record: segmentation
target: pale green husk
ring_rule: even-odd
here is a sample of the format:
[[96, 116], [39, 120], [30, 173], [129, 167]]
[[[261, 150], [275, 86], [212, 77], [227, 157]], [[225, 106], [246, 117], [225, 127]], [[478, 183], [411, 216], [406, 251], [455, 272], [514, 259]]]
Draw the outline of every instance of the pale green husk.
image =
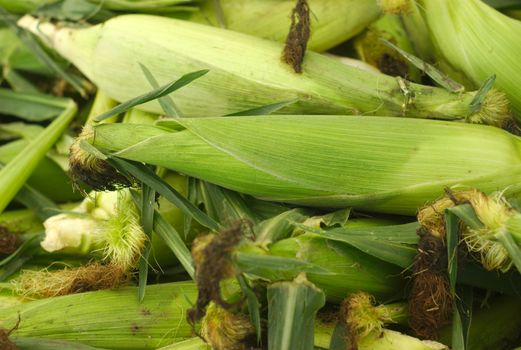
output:
[[[507, 113], [503, 105], [504, 99], [493, 91], [486, 97], [491, 100], [476, 112], [470, 109], [475, 92], [454, 94], [442, 89], [407, 83], [382, 74], [374, 74], [351, 67], [319, 54], [308, 52], [304, 61], [302, 74], [297, 74], [281, 60], [282, 44], [231, 31], [168, 18], [143, 15], [125, 15], [86, 29], [59, 27], [27, 17], [21, 19], [18, 24], [32, 31], [58, 52], [74, 64], [103, 91], [118, 101], [125, 101], [152, 90], [139, 64], [146, 67], [161, 85], [172, 81], [187, 73], [208, 68], [209, 73], [172, 94], [176, 104], [185, 116], [221, 116], [284, 101], [297, 101], [282, 109], [281, 113], [322, 114], [362, 114], [462, 120], [484, 114], [484, 120], [494, 119], [496, 125], [501, 124]], [[164, 113], [156, 100], [139, 107], [151, 112]], [[496, 105], [502, 106], [498, 112]]]
[[161, 166], [212, 182], [225, 187], [269, 200], [324, 207], [353, 207], [381, 212], [414, 215], [419, 207], [441, 196], [446, 187], [456, 186], [473, 187], [487, 193], [507, 189], [505, 195], [516, 195], [520, 190], [519, 181], [521, 174], [520, 155], [521, 139], [500, 129], [486, 126], [411, 119], [349, 116], [274, 116], [214, 118], [187, 118], [161, 123], [161, 128], [142, 125], [97, 125], [88, 141], [104, 152], [114, 152], [119, 157]]
[[16, 337], [39, 337], [49, 339], [57, 339], [73, 341], [93, 346], [112, 349], [155, 349], [193, 336], [193, 331], [186, 319], [186, 311], [196, 299], [196, 285], [191, 282], [177, 282], [147, 286], [147, 296], [141, 304], [137, 298], [137, 288], [131, 287], [116, 290], [91, 292], [51, 298], [30, 302], [4, 309], [0, 314], [0, 328], [11, 329], [20, 317], [21, 321], [18, 328], [11, 333], [11, 340], [16, 341]]
[[[291, 14], [296, 2], [292, 0], [220, 0], [218, 4], [222, 12], [220, 16], [214, 0], [208, 0], [203, 3], [200, 11], [193, 12], [189, 19], [203, 24], [207, 24], [249, 34], [271, 40], [282, 42], [286, 41], [291, 22]], [[361, 31], [381, 14], [375, 1], [359, 0], [307, 0], [312, 13], [310, 17], [311, 25], [311, 35], [307, 48], [319, 52], [329, 49], [352, 37]]]

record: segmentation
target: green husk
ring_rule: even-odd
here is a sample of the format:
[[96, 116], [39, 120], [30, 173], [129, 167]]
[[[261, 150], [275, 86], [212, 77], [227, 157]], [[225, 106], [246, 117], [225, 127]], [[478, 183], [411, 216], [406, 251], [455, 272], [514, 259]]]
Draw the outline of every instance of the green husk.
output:
[[[500, 129], [484, 126], [411, 119], [346, 116], [262, 116], [258, 117], [200, 118], [184, 118], [177, 121], [162, 122], [160, 127], [140, 125], [102, 125], [94, 127], [88, 137], [78, 142], [87, 142], [105, 153], [119, 157], [161, 166], [212, 182], [221, 186], [268, 200], [323, 207], [350, 207], [381, 212], [412, 215], [427, 202], [440, 197], [446, 187], [457, 186], [476, 187], [486, 193], [506, 189], [505, 195], [517, 195], [520, 189], [516, 184], [520, 174], [519, 157], [520, 139]], [[93, 180], [96, 172], [76, 153], [70, 160]]]
[[475, 86], [479, 86], [483, 81], [494, 74], [497, 76], [495, 86], [508, 96], [512, 104], [512, 108], [517, 118], [521, 118], [521, 72], [517, 68], [518, 54], [521, 50], [521, 43], [517, 39], [521, 34], [521, 22], [505, 15], [478, 0], [463, 0], [459, 1], [445, 0], [438, 1], [419, 1], [419, 7], [430, 31], [430, 36], [438, 53], [456, 69], [462, 72], [472, 80]]
[[[264, 250], [247, 245], [240, 247], [234, 258], [239, 269], [255, 276], [270, 280], [290, 280], [296, 278], [301, 271], [307, 270], [306, 276], [308, 280], [324, 292], [328, 301], [339, 302], [352, 293], [363, 290], [374, 295], [380, 299], [392, 298], [401, 294], [404, 286], [404, 280], [400, 274], [402, 269], [370, 256], [347, 244], [330, 240], [315, 234], [306, 233], [295, 237], [280, 240], [270, 245], [269, 250]], [[284, 270], [279, 268], [272, 270], [264, 265], [271, 258], [284, 258], [279, 262], [288, 264]], [[293, 262], [300, 263], [291, 268], [285, 259], [289, 259]]]
[[275, 350], [289, 350], [293, 349], [314, 350], [314, 338], [315, 318], [318, 310], [324, 306], [325, 302], [325, 297], [323, 292], [308, 281], [306, 279], [304, 274], [297, 277], [294, 281], [288, 282], [277, 282], [270, 285], [267, 292], [268, 312], [268, 349]]
[[[508, 112], [505, 97], [491, 90], [482, 108], [477, 112], [469, 107], [475, 92], [454, 94], [442, 89], [413, 84], [384, 75], [368, 73], [315, 53], [308, 52], [304, 61], [302, 74], [295, 74], [290, 67], [281, 61], [281, 44], [230, 31], [178, 20], [144, 15], [127, 15], [111, 19], [103, 24], [85, 29], [59, 27], [27, 17], [20, 19], [19, 25], [32, 31], [51, 47], [74, 64], [102, 90], [117, 101], [125, 101], [150, 91], [151, 87], [142, 71], [141, 65], [146, 67], [161, 85], [194, 70], [210, 69], [209, 73], [173, 94], [176, 104], [185, 116], [221, 116], [283, 101], [298, 100], [282, 109], [281, 113], [332, 114], [371, 114], [458, 120], [469, 118], [479, 123], [492, 118], [494, 125], [501, 125]], [[151, 112], [162, 113], [159, 102], [153, 101], [139, 107]]]
[[[291, 24], [290, 14], [296, 2], [292, 0], [222, 0], [217, 2], [209, 0], [203, 2], [200, 11], [194, 12], [189, 17], [190, 21], [221, 27], [275, 41], [284, 42]], [[327, 50], [349, 39], [360, 32], [381, 14], [375, 1], [355, 0], [309, 0], [308, 2], [311, 12], [311, 36], [308, 42], [308, 49], [319, 52]]]
[[34, 301], [2, 310], [0, 317], [0, 328], [9, 329], [16, 325], [19, 315], [21, 320], [19, 327], [12, 332], [11, 340], [15, 341], [19, 337], [39, 337], [47, 339], [58, 339], [111, 349], [153, 349], [193, 337], [192, 329], [186, 320], [186, 311], [196, 297], [196, 286], [190, 282], [176, 282], [165, 284], [151, 285], [147, 287], [147, 296], [141, 304], [136, 300], [137, 288], [129, 287], [116, 290], [91, 292]]

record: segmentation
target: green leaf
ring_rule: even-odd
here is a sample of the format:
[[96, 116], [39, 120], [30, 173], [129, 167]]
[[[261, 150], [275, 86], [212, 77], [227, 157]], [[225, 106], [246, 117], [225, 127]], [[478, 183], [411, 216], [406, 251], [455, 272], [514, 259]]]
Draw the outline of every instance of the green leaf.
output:
[[260, 304], [255, 294], [248, 283], [245, 277], [242, 274], [237, 277], [241, 288], [242, 293], [246, 298], [247, 303], [248, 307], [248, 312], [251, 322], [254, 326], [256, 331], [257, 339], [257, 343], [259, 344], [261, 340], [262, 333], [261, 322], [260, 308]]
[[252, 212], [246, 204], [243, 197], [239, 193], [225, 189], [216, 185], [203, 181], [196, 180], [198, 195], [200, 199], [200, 204], [204, 205], [205, 211], [210, 217], [219, 222], [224, 224], [241, 220], [247, 220], [252, 223], [256, 223], [258, 220], [257, 216]]
[[[167, 116], [176, 117], [183, 117], [183, 115], [170, 96], [166, 95], [157, 99], [161, 107]], [[150, 71], [150, 70], [140, 63], [139, 65], [145, 76], [150, 84], [151, 84], [152, 88], [156, 89], [160, 88], [159, 84]]]
[[70, 100], [67, 108], [43, 131], [34, 139], [32, 140], [24, 150], [7, 164], [0, 172], [0, 212], [2, 212], [26, 181], [41, 159], [45, 156], [47, 152], [58, 139], [76, 114], [76, 105]]
[[196, 72], [188, 73], [177, 80], [162, 86], [142, 95], [129, 100], [94, 118], [94, 121], [99, 122], [112, 116], [125, 112], [129, 109], [141, 104], [163, 97], [183, 87], [206, 74], [210, 70], [201, 70]]
[[19, 117], [27, 121], [38, 122], [55, 118], [67, 107], [70, 102], [70, 99], [64, 98], [38, 93], [25, 93], [17, 92], [7, 89], [0, 88], [0, 114], [2, 114]]
[[494, 83], [496, 79], [496, 75], [494, 74], [486, 80], [485, 81], [476, 93], [476, 94], [470, 104], [469, 116], [479, 111], [482, 107], [482, 105], [487, 95], [492, 88]]
[[456, 295], [455, 290], [457, 281], [458, 269], [458, 247], [460, 234], [459, 233], [459, 221], [457, 216], [450, 211], [446, 209], [444, 216], [446, 235], [447, 252], [448, 262], [448, 273], [451, 292], [454, 299]]
[[311, 273], [321, 275], [334, 275], [334, 273], [326, 269], [315, 264], [295, 259], [276, 256], [242, 253], [239, 252], [234, 254], [234, 262], [241, 272], [251, 274], [270, 281], [287, 280], [293, 279], [301, 272]]
[[251, 116], [268, 115], [273, 113], [281, 109], [298, 102], [298, 99], [293, 99], [284, 101], [255, 108], [247, 110], [226, 115], [227, 116]]
[[465, 87], [457, 82], [453, 80], [446, 75], [430, 64], [425, 62], [419, 58], [403, 50], [397, 46], [388, 41], [384, 39], [380, 38], [383, 43], [397, 51], [405, 58], [415, 66], [419, 69], [424, 72], [435, 81], [435, 82], [449, 91], [457, 93], [465, 91]]
[[325, 296], [323, 292], [304, 278], [300, 276], [295, 281], [289, 282], [279, 282], [271, 284], [268, 288], [268, 350], [291, 350], [295, 349], [304, 350], [314, 350], [314, 328], [315, 318], [318, 310], [325, 305]]
[[145, 296], [145, 292], [147, 283], [149, 263], [148, 261], [151, 250], [151, 242], [154, 224], [154, 205], [156, 192], [146, 184], [142, 182], [140, 204], [141, 222], [144, 232], [148, 239], [146, 240], [143, 252], [140, 258], [139, 265], [138, 297], [140, 302], [142, 302]]
[[473, 297], [473, 287], [463, 286], [458, 289], [458, 298], [455, 299], [455, 305], [453, 315], [452, 340], [452, 350], [465, 350], [469, 349], [469, 338], [472, 315]]
[[519, 272], [521, 272], [521, 249], [512, 236], [509, 231], [503, 230], [495, 235], [495, 237], [503, 246], [507, 250], [509, 255], [513, 262]]
[[304, 209], [297, 208], [289, 210], [269, 219], [264, 220], [254, 227], [254, 232], [256, 237], [255, 242], [262, 246], [291, 236], [292, 233], [297, 223], [303, 222], [309, 217]]
[[15, 70], [10, 68], [9, 66], [4, 66], [2, 74], [4, 78], [8, 83], [14, 91], [22, 93], [39, 93], [38, 89], [27, 79], [25, 78]]
[[127, 161], [116, 157], [110, 157], [108, 161], [115, 167], [123, 172], [128, 174], [146, 184], [175, 205], [187, 215], [191, 216], [202, 225], [212, 230], [217, 231], [221, 230], [221, 225], [216, 222], [185, 198], [177, 191], [165, 182], [146, 166], [140, 163]]
[[172, 251], [181, 264], [193, 280], [195, 276], [195, 270], [193, 266], [192, 257], [190, 251], [174, 227], [163, 218], [158, 211], [155, 211], [154, 216], [154, 230], [159, 237], [165, 242]]
[[14, 199], [21, 203], [25, 206], [30, 209], [35, 213], [37, 217], [43, 221], [52, 216], [56, 215], [60, 212], [60, 208], [54, 202], [39, 191], [35, 189], [27, 184], [26, 184], [19, 190]]
[[479, 219], [476, 214], [473, 208], [470, 204], [463, 204], [447, 209], [448, 210], [455, 215], [461, 220], [468, 226], [472, 229], [480, 229], [484, 227], [483, 223]]

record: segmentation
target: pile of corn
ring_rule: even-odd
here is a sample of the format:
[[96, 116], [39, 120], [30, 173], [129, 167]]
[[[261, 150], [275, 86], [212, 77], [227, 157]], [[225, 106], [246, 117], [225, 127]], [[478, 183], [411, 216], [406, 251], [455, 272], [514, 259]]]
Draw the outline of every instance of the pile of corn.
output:
[[513, 349], [521, 346], [521, 13], [521, 1], [510, 0], [0, 0], [0, 349], [191, 349], [348, 350]]

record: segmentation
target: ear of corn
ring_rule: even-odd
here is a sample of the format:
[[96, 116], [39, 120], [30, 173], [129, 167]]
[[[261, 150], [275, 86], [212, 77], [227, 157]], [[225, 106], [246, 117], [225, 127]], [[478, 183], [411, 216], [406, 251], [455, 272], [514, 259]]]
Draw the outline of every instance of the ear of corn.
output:
[[186, 312], [196, 297], [196, 286], [189, 281], [147, 286], [147, 298], [140, 304], [137, 299], [137, 288], [124, 288], [117, 290], [91, 292], [34, 301], [3, 309], [0, 315], [0, 327], [10, 329], [16, 324], [19, 316], [21, 321], [19, 327], [11, 333], [11, 339], [16, 342], [16, 337], [29, 337], [73, 341], [91, 346], [114, 349], [153, 349], [192, 337], [192, 329], [186, 321]]
[[[186, 116], [219, 116], [251, 109], [281, 101], [298, 100], [282, 109], [282, 113], [329, 114], [365, 114], [463, 120], [467, 118], [480, 119], [481, 114], [494, 120], [494, 124], [500, 125], [507, 114], [504, 96], [495, 92], [489, 93], [483, 108], [476, 112], [469, 108], [475, 92], [454, 94], [441, 89], [413, 84], [384, 75], [370, 73], [344, 65], [327, 57], [311, 52], [306, 55], [302, 74], [295, 74], [292, 69], [281, 61], [282, 45], [277, 43], [230, 31], [167, 18], [142, 15], [127, 15], [111, 19], [103, 24], [84, 29], [59, 28], [49, 23], [42, 23], [30, 17], [24, 17], [18, 24], [29, 29], [74, 64], [101, 89], [116, 100], [123, 101], [150, 91], [151, 87], [143, 74], [140, 64], [144, 65], [161, 85], [190, 71], [211, 69], [206, 76], [175, 92], [175, 103]], [[156, 100], [139, 107], [155, 113], [163, 113]], [[154, 32], [153, 38], [146, 34]]]
[[270, 280], [292, 279], [297, 277], [298, 272], [292, 271], [289, 265], [282, 269], [279, 267], [275, 273], [269, 270], [265, 270], [262, 263], [264, 256], [287, 258], [306, 266], [311, 267], [306, 274], [308, 280], [324, 292], [328, 301], [333, 302], [339, 302], [350, 294], [361, 290], [368, 291], [380, 299], [393, 298], [399, 296], [403, 291], [404, 282], [400, 274], [402, 269], [368, 255], [344, 243], [333, 241], [315, 234], [303, 234], [298, 236], [281, 240], [272, 244], [267, 252], [259, 249], [253, 249], [248, 245], [240, 247], [235, 258], [240, 269], [259, 277]]
[[[101, 125], [94, 128], [87, 141], [105, 152], [114, 152], [119, 157], [161, 166], [212, 182], [234, 190], [270, 200], [325, 207], [354, 207], [367, 210], [411, 215], [428, 201], [439, 197], [445, 187], [459, 185], [476, 187], [487, 193], [507, 188], [507, 195], [516, 194], [519, 190], [518, 182], [521, 171], [519, 160], [520, 139], [500, 129], [484, 126], [394, 118], [339, 116], [262, 116], [258, 117], [202, 118], [187, 118], [178, 120], [187, 129], [180, 131], [141, 125]], [[172, 125], [179, 129], [177, 122], [163, 122], [163, 126]]]
[[508, 17], [478, 0], [442, 0], [438, 1], [420, 1], [419, 4], [437, 50], [453, 67], [467, 75], [478, 86], [489, 77], [495, 74], [497, 78], [495, 86], [508, 95], [517, 117], [521, 119], [521, 72], [518, 68], [519, 56], [521, 49], [521, 43], [518, 39], [521, 35], [521, 22]]
[[[208, 0], [203, 3], [201, 10], [192, 13], [189, 20], [215, 26], [222, 26], [228, 29], [280, 42], [285, 42], [291, 22], [291, 13], [296, 1], [290, 0], [220, 0], [218, 6], [214, 1]], [[311, 35], [307, 48], [314, 51], [324, 51], [335, 46], [359, 33], [365, 27], [380, 15], [380, 11], [375, 1], [357, 0], [310, 0], [308, 2], [311, 12]], [[217, 13], [222, 10], [221, 16]], [[220, 9], [215, 8], [220, 5]]]

